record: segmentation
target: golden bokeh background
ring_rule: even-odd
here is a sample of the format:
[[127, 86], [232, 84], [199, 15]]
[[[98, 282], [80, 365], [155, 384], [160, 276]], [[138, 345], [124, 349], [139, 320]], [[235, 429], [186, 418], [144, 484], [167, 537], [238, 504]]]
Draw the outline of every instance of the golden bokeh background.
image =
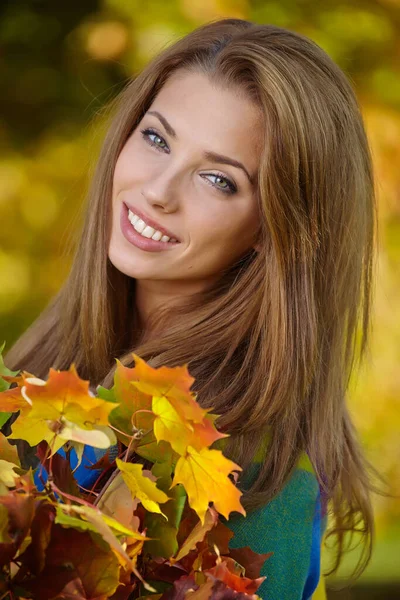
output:
[[325, 49], [351, 79], [361, 104], [374, 159], [379, 205], [379, 257], [376, 281], [374, 323], [371, 358], [353, 384], [350, 396], [351, 408], [369, 457], [375, 466], [388, 478], [394, 498], [376, 496], [377, 544], [373, 559], [358, 585], [370, 590], [390, 590], [384, 587], [390, 581], [395, 595], [382, 591], [382, 595], [358, 595], [355, 587], [349, 598], [400, 598], [400, 217], [400, 0], [338, 2], [239, 0], [97, 0], [77, 1], [15, 0], [0, 5], [0, 76], [2, 92], [0, 96], [0, 343], [6, 339], [8, 348], [37, 316], [64, 281], [70, 266], [72, 247], [78, 230], [88, 182], [105, 129], [105, 109], [129, 78], [134, 75], [163, 47], [203, 23], [216, 18], [235, 17], [286, 27], [307, 35]]

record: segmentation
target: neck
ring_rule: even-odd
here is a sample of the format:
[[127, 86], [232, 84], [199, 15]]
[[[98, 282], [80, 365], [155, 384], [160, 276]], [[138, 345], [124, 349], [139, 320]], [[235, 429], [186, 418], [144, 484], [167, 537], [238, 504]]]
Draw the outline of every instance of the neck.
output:
[[[154, 326], [151, 325], [153, 318], [155, 318], [160, 310], [176, 307], [183, 304], [194, 294], [202, 291], [204, 285], [195, 285], [195, 281], [191, 286], [184, 286], [180, 285], [176, 282], [136, 280], [135, 293], [136, 305], [140, 326], [146, 338], [155, 332]], [[157, 324], [155, 329], [159, 330]]]

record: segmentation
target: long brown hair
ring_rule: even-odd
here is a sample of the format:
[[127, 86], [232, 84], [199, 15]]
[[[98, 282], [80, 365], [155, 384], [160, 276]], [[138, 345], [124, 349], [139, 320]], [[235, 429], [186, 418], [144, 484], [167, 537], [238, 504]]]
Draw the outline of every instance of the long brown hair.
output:
[[[187, 363], [195, 379], [200, 401], [221, 415], [218, 425], [231, 434], [228, 454], [245, 468], [251, 463], [260, 442], [269, 432], [269, 446], [258, 477], [243, 499], [248, 509], [264, 504], [282, 489], [303, 450], [307, 451], [321, 485], [330, 501], [340, 563], [346, 530], [365, 533], [364, 566], [370, 557], [373, 523], [370, 497], [371, 475], [346, 406], [347, 389], [351, 373], [367, 353], [371, 324], [371, 307], [377, 219], [371, 155], [357, 98], [346, 75], [317, 44], [300, 34], [271, 25], [260, 25], [237, 19], [223, 19], [203, 25], [165, 49], [124, 89], [113, 106], [113, 118], [107, 133], [92, 182], [85, 221], [69, 278], [53, 301], [9, 352], [5, 360], [10, 368], [22, 368], [44, 377], [51, 365], [62, 370], [74, 362], [80, 375], [95, 384], [111, 385], [116, 356], [126, 365], [132, 364], [132, 350], [156, 366]], [[155, 339], [143, 341], [135, 310], [135, 281], [117, 271], [107, 258], [111, 219], [110, 212], [113, 171], [119, 152], [169, 76], [179, 69], [204, 73], [216, 84], [245, 91], [263, 112], [264, 145], [260, 159], [258, 190], [262, 227], [261, 250], [249, 252], [222, 275], [217, 285], [175, 309], [176, 317]]]

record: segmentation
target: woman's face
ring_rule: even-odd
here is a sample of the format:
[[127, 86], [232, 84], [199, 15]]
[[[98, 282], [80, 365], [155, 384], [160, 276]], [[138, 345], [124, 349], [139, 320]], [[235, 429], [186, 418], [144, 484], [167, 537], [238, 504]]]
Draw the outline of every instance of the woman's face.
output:
[[258, 109], [247, 99], [231, 90], [213, 86], [207, 77], [201, 74], [179, 72], [170, 77], [137, 127], [128, 139], [118, 158], [114, 172], [112, 202], [112, 229], [109, 250], [109, 257], [114, 266], [123, 273], [140, 281], [158, 281], [168, 288], [184, 293], [200, 291], [220, 277], [223, 271], [255, 245], [260, 223], [257, 202], [256, 176], [261, 148], [262, 117]]

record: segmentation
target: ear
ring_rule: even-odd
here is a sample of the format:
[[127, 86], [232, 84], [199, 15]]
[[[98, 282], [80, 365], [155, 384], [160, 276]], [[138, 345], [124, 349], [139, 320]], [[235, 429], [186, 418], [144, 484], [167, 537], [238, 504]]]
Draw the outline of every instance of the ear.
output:
[[258, 253], [260, 252], [262, 248], [262, 244], [259, 242], [257, 243], [253, 246], [253, 249]]

